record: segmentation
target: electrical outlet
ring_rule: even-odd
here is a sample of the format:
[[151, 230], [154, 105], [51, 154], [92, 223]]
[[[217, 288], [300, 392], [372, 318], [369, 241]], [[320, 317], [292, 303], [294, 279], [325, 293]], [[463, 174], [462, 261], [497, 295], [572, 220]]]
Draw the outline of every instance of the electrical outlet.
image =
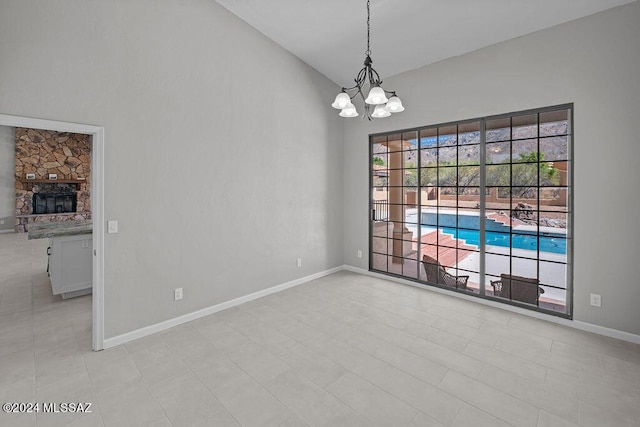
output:
[[601, 307], [601, 295], [597, 294], [590, 294], [590, 305], [593, 306], [597, 307]]
[[5, 220], [3, 219], [1, 220], [0, 221], [0, 225], [4, 225], [5, 224]]
[[297, 267], [301, 267], [302, 265], [302, 258], [297, 258]]
[[88, 240], [82, 240], [82, 242], [81, 247], [83, 248], [87, 248], [89, 247]]
[[362, 258], [362, 250], [357, 250], [357, 256], [358, 258]]
[[181, 300], [183, 297], [183, 288], [176, 288], [174, 291], [174, 300]]

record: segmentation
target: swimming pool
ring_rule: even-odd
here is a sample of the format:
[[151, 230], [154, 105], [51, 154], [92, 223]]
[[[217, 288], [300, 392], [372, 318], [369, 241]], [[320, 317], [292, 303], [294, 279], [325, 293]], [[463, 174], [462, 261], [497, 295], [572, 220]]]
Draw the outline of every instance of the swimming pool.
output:
[[[539, 239], [540, 251], [567, 255], [567, 240], [564, 235], [548, 233], [540, 233], [540, 235], [526, 234], [511, 234], [494, 232], [490, 231], [485, 231], [485, 244], [489, 245], [507, 247], [511, 246], [517, 249], [522, 249], [538, 251], [538, 237]], [[444, 233], [452, 235], [455, 238], [463, 240], [469, 244], [479, 246], [480, 242], [479, 230], [463, 229], [444, 227], [438, 228]]]

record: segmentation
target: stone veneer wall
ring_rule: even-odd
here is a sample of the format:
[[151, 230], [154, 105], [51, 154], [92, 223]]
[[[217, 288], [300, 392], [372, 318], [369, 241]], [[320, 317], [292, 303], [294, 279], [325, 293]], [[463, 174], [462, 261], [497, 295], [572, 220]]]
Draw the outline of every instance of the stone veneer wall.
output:
[[[28, 224], [34, 222], [61, 221], [91, 219], [90, 188], [91, 143], [89, 135], [76, 134], [24, 128], [16, 128], [15, 132], [16, 224], [16, 232], [28, 231]], [[64, 193], [72, 191], [77, 193], [77, 213], [42, 215], [32, 215], [32, 199], [34, 192], [57, 192]], [[34, 173], [37, 180], [48, 179], [49, 174], [57, 174], [57, 181], [84, 179], [83, 183], [74, 184], [52, 181], [48, 183], [33, 183], [26, 180], [26, 173]]]

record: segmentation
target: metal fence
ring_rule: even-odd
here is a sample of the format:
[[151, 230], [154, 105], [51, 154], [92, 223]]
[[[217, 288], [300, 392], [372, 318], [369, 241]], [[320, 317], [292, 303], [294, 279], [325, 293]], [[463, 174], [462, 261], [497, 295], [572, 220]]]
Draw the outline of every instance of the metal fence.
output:
[[384, 221], [388, 220], [389, 210], [388, 200], [374, 200], [373, 203], [373, 221]]

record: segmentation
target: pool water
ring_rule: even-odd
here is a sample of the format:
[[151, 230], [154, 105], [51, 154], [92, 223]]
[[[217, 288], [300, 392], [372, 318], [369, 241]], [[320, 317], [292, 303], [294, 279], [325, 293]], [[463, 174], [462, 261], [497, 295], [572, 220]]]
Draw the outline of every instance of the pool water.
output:
[[[539, 251], [566, 255], [567, 251], [567, 240], [564, 235], [547, 233], [541, 233], [540, 235], [514, 234], [510, 234], [487, 231], [485, 233], [485, 244], [489, 245], [507, 247], [512, 246], [513, 248], [537, 251], [539, 242]], [[465, 241], [469, 244], [479, 246], [480, 243], [479, 230], [462, 229], [445, 227], [440, 227], [441, 231], [454, 237]]]

